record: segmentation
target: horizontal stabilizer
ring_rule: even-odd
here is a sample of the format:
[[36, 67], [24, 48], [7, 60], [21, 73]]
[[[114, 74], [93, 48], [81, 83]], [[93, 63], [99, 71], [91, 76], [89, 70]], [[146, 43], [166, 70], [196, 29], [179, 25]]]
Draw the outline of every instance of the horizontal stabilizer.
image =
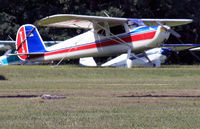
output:
[[7, 54], [11, 56], [12, 55], [43, 55], [45, 53], [43, 52], [41, 53], [21, 53], [11, 54]]

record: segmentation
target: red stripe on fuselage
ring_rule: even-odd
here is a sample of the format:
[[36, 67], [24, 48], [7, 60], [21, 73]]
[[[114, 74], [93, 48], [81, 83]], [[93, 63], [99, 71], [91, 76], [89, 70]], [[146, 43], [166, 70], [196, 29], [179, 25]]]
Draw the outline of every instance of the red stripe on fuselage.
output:
[[[72, 52], [76, 51], [89, 49], [102, 47], [116, 45], [123, 44], [119, 39], [115, 38], [114, 40], [110, 40], [97, 43], [90, 44], [76, 47], [75, 45], [73, 48], [69, 48], [61, 50], [50, 52], [45, 53], [45, 56], [47, 56], [55, 54], [59, 54], [67, 52]], [[153, 39], [154, 35], [155, 37], [156, 31], [154, 31], [152, 32], [144, 33], [130, 36], [126, 37], [122, 37], [121, 39], [127, 43], [137, 41], [151, 39]]]

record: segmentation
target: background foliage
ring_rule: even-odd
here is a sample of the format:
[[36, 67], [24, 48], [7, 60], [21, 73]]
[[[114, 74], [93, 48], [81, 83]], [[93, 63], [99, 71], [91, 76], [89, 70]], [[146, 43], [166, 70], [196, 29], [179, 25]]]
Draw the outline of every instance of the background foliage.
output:
[[[199, 38], [200, 31], [200, 0], [183, 0], [179, 1], [175, 0], [59, 0], [16, 0], [18, 1], [10, 0], [0, 0], [0, 40], [5, 40], [9, 39], [8, 35], [15, 39], [16, 32], [19, 27], [24, 24], [36, 24], [37, 21], [49, 15], [57, 14], [62, 13], [76, 14], [93, 15], [98, 15], [105, 16], [104, 11], [106, 10], [109, 15], [117, 17], [138, 18], [190, 18], [195, 21], [191, 24], [182, 26], [174, 28], [182, 35], [181, 40], [185, 43], [200, 43], [200, 36]], [[81, 32], [80, 30], [70, 29], [60, 29], [39, 27], [39, 30], [44, 40], [63, 40]], [[190, 53], [184, 52], [178, 55], [181, 59], [181, 55], [184, 55], [180, 62], [192, 63], [199, 62], [192, 56], [190, 56]], [[168, 43], [180, 43], [177, 39], [171, 36]]]

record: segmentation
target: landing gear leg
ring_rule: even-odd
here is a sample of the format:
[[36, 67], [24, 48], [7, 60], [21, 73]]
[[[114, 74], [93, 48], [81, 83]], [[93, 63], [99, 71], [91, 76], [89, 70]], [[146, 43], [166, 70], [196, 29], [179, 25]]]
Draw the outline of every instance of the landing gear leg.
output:
[[132, 66], [132, 60], [130, 59], [131, 55], [131, 49], [128, 49], [126, 62], [127, 66], [127, 68], [131, 68]]

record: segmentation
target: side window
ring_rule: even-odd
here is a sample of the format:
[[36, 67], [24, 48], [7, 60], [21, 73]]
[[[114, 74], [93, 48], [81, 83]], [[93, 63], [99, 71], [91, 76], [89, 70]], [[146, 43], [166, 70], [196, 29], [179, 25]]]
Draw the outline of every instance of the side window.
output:
[[110, 27], [110, 32], [115, 35], [121, 34], [126, 32], [124, 26], [122, 25], [117, 25], [119, 26]]

